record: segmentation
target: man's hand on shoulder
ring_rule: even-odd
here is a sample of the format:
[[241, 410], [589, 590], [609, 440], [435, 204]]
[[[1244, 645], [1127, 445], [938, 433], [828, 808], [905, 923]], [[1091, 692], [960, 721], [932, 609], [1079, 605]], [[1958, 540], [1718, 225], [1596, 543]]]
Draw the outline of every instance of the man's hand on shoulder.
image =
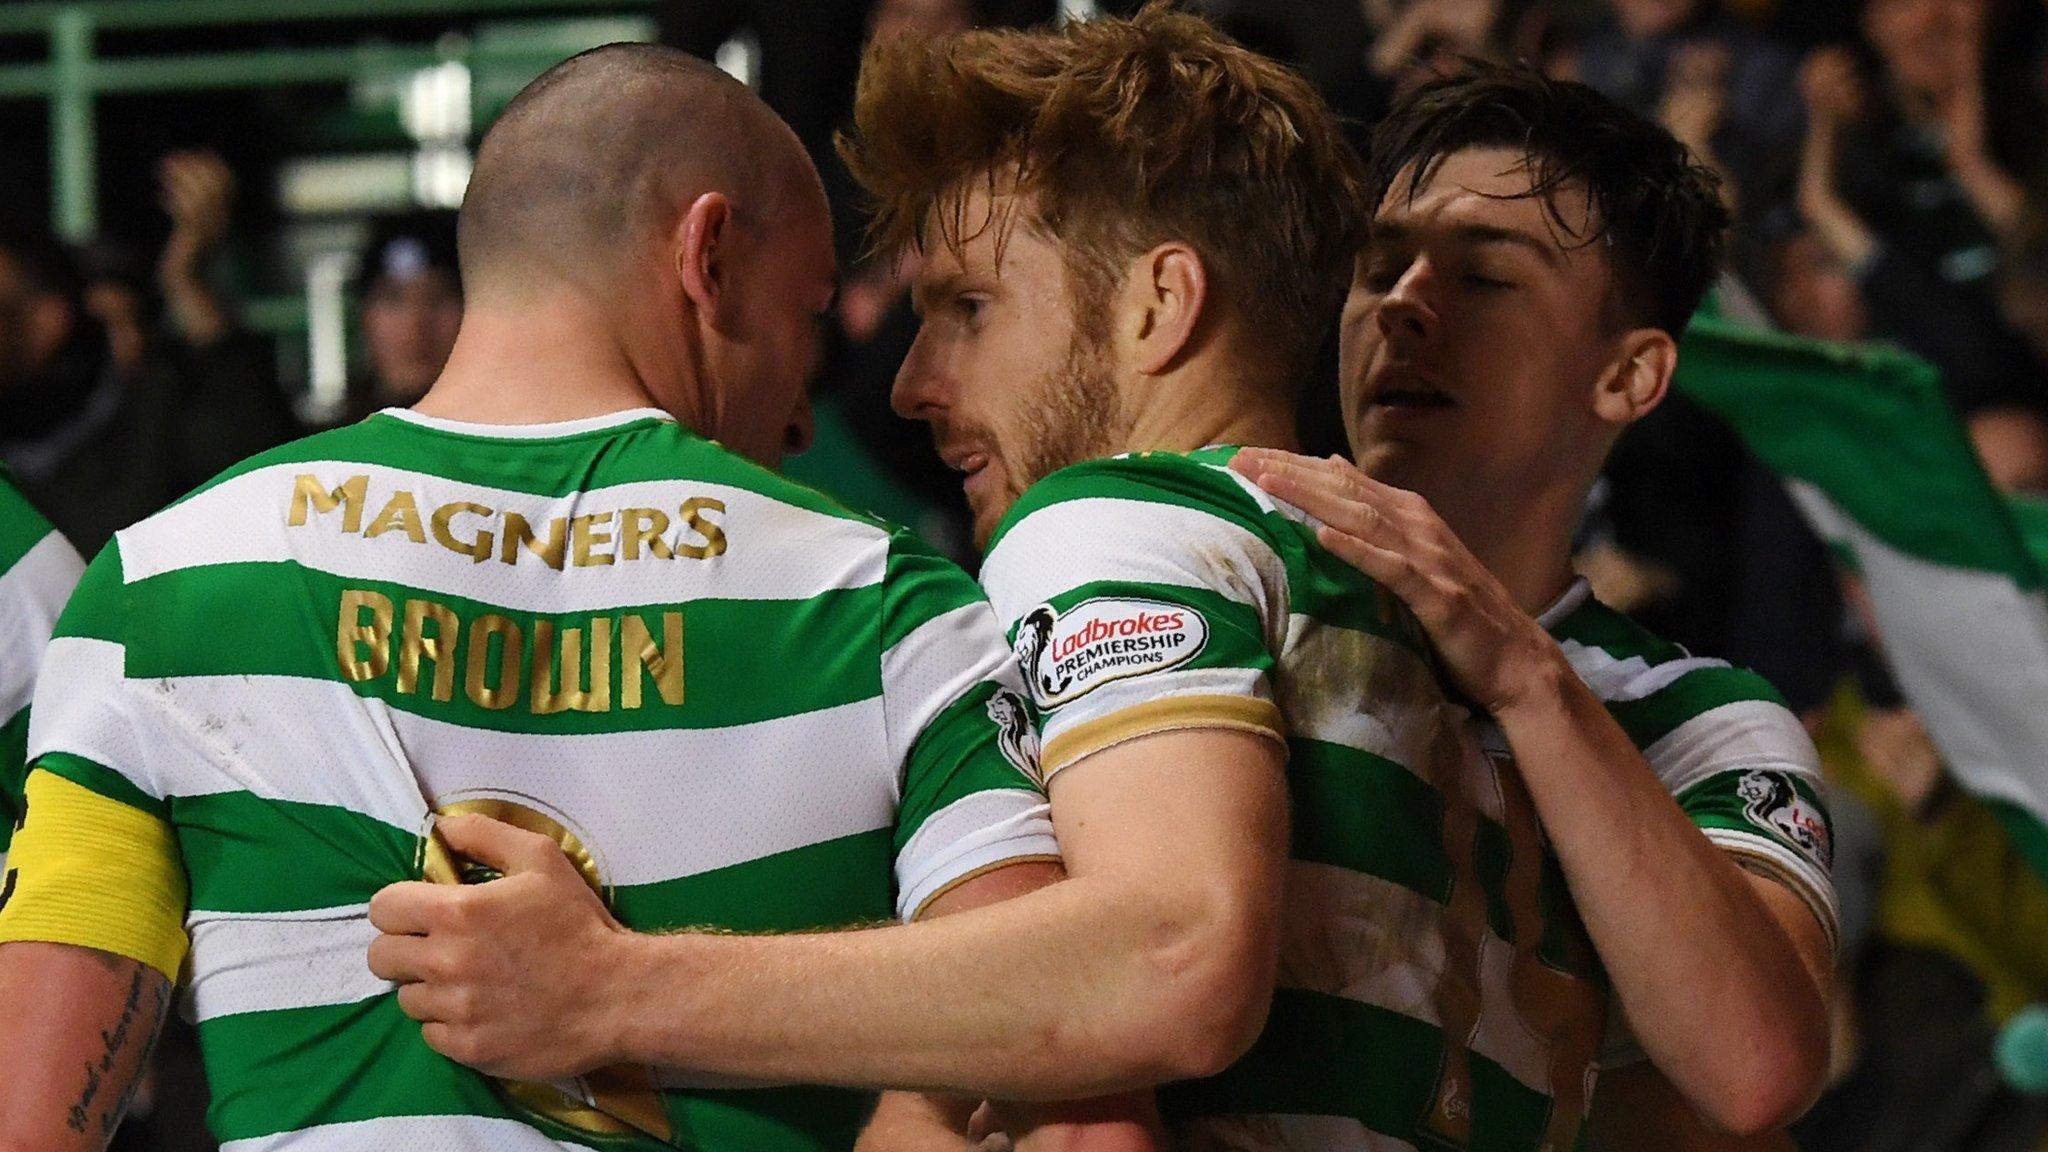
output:
[[1316, 537], [1321, 545], [1399, 597], [1421, 624], [1457, 687], [1497, 718], [1527, 703], [1546, 703], [1546, 694], [1574, 676], [1556, 643], [1470, 551], [1421, 495], [1376, 481], [1340, 458], [1316, 459], [1268, 449], [1245, 449], [1232, 458], [1231, 467], [1267, 492], [1324, 522]]
[[445, 1056], [492, 1075], [525, 1081], [550, 1081], [612, 1063], [616, 1032], [610, 1017], [622, 998], [609, 994], [620, 966], [613, 960], [633, 935], [620, 927], [554, 841], [478, 815], [441, 817], [437, 832], [455, 854], [498, 870], [502, 877], [481, 884], [453, 885], [412, 882], [390, 885], [370, 903], [369, 918], [381, 934], [369, 948], [368, 965], [377, 977], [399, 983], [398, 998], [403, 1011], [422, 1023], [425, 1042]]

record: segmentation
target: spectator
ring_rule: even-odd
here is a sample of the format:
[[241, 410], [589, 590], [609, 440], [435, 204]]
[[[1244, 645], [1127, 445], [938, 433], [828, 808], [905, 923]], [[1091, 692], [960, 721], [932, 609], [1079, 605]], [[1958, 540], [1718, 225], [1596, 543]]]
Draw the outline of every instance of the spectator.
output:
[[1498, 57], [1504, 22], [1504, 0], [1359, 0], [1371, 35], [1359, 64], [1335, 74], [1326, 86], [1331, 105], [1345, 118], [1348, 140], [1362, 152], [1367, 146], [1370, 125], [1382, 116], [1397, 93], [1434, 73], [1441, 66], [1460, 56]]
[[[132, 375], [153, 377], [169, 397], [164, 407], [166, 485], [173, 494], [187, 491], [243, 459], [292, 438], [300, 432], [279, 384], [274, 343], [244, 327], [231, 303], [214, 288], [207, 273], [230, 229], [236, 184], [230, 168], [211, 150], [169, 153], [159, 165], [160, 201], [172, 224], [157, 264], [156, 279], [162, 302], [153, 298], [137, 276], [95, 279], [92, 291], [110, 304], [103, 316], [118, 361], [131, 340], [125, 322], [107, 318], [131, 314], [146, 317]], [[133, 304], [114, 304], [119, 289]]]
[[[1811, 126], [1802, 152], [1797, 203], [1813, 234], [1860, 285], [1873, 335], [1896, 341], [1940, 367], [1950, 400], [1964, 419], [1993, 482], [2006, 489], [2048, 489], [2048, 378], [2027, 344], [2004, 323], [1991, 295], [1989, 277], [1997, 262], [1997, 247], [1935, 151], [1929, 151], [1927, 134], [1908, 120], [1891, 121], [1880, 109], [1880, 96], [1860, 75], [1853, 57], [1842, 49], [1826, 49], [1811, 55], [1801, 75]], [[1939, 80], [1936, 50], [1907, 44], [1895, 26], [1928, 0], [1876, 0], [1866, 18], [1873, 40], [1892, 45], [1891, 83], [1910, 95]], [[1935, 106], [1931, 97], [1914, 101], [1923, 111]]]
[[379, 218], [372, 223], [370, 236], [359, 257], [356, 287], [367, 370], [351, 378], [346, 410], [348, 421], [360, 420], [380, 408], [414, 404], [441, 372], [453, 346], [462, 315], [462, 285], [456, 251], [455, 213], [423, 210]]
[[13, 469], [24, 491], [84, 555], [95, 553], [116, 530], [160, 507], [170, 495], [163, 486], [159, 439], [144, 427], [129, 404], [128, 385], [111, 356], [104, 330], [86, 309], [84, 279], [74, 254], [48, 234], [12, 229], [0, 233], [0, 460]]
[[1792, 172], [1786, 158], [1794, 152], [1802, 128], [1794, 56], [1704, 0], [1610, 0], [1611, 19], [1579, 45], [1576, 64], [1580, 79], [1642, 114], [1656, 116], [1707, 163], [1722, 173], [1727, 191], [1745, 214], [1754, 216], [1789, 189]]

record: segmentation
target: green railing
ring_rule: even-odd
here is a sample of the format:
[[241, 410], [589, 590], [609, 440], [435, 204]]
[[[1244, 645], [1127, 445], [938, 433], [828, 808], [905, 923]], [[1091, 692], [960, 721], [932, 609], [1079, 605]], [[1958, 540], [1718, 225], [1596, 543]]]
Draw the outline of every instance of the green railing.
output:
[[167, 92], [244, 87], [278, 87], [344, 82], [371, 75], [430, 67], [452, 59], [474, 64], [530, 65], [538, 73], [563, 54], [516, 37], [502, 44], [444, 37], [431, 44], [280, 48], [169, 54], [128, 54], [104, 59], [96, 53], [96, 36], [103, 31], [297, 24], [372, 19], [646, 12], [648, 2], [627, 0], [80, 0], [73, 3], [0, 4], [0, 36], [46, 36], [48, 62], [0, 66], [0, 98], [37, 98], [49, 101], [53, 225], [74, 241], [91, 237], [98, 225], [96, 97], [113, 93]]

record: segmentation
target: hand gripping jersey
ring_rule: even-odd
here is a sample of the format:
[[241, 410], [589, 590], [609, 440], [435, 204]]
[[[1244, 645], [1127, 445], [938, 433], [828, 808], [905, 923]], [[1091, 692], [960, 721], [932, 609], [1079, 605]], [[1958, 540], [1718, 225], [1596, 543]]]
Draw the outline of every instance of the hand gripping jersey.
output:
[[0, 473], [0, 877], [4, 877], [6, 853], [16, 822], [20, 819], [30, 703], [43, 653], [55, 622], [83, 568], [79, 555]]
[[[175, 972], [183, 939], [126, 939], [120, 925], [162, 921], [136, 899], [173, 904], [191, 938], [185, 983], [213, 1093], [209, 1122], [229, 1152], [278, 1149], [842, 1149], [851, 1145], [868, 1105], [863, 1094], [805, 1087], [703, 1087], [645, 1068], [610, 1068], [565, 1086], [496, 1084], [436, 1055], [365, 962], [368, 899], [387, 882], [462, 871], [424, 834], [431, 811], [477, 810], [553, 836], [629, 927], [793, 931], [909, 917], [949, 886], [1000, 864], [1056, 856], [1008, 647], [973, 581], [908, 537], [750, 464], [649, 410], [533, 428], [454, 425], [393, 410], [255, 458], [180, 503], [124, 532], [88, 571], [51, 647], [35, 715], [21, 888], [0, 915], [0, 939], [52, 939], [117, 951]], [[136, 877], [134, 859], [162, 858], [172, 879]]]
[[[1228, 472], [1229, 448], [1188, 454], [1151, 453], [1071, 466], [1031, 488], [999, 529], [981, 576], [1043, 714], [1043, 764], [1048, 777], [1117, 742], [1176, 728], [1236, 728], [1285, 741], [1293, 837], [1276, 992], [1266, 1030], [1240, 1063], [1215, 1078], [1161, 1089], [1161, 1107], [1187, 1147], [1315, 1151], [1458, 1148], [1565, 1152], [1577, 1142], [1608, 1024], [1610, 993], [1519, 775], [1496, 731], [1443, 688], [1418, 628], [1385, 592], [1316, 544], [1311, 521]], [[1713, 774], [1713, 818], [1727, 822], [1723, 774]]]

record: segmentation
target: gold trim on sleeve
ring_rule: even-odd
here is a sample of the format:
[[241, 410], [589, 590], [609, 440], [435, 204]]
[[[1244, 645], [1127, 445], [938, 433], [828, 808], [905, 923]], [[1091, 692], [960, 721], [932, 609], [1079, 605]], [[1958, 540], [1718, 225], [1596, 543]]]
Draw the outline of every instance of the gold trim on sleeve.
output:
[[1006, 858], [979, 867], [949, 881], [923, 899], [913, 911], [907, 922], [915, 922], [922, 919], [930, 908], [940, 899], [962, 885], [984, 876], [1012, 866], [1030, 863], [1062, 863], [1062, 858], [1056, 854], [1033, 854]]
[[1220, 729], [1243, 731], [1284, 742], [1286, 725], [1277, 706], [1269, 700], [1233, 695], [1188, 695], [1152, 700], [1076, 725], [1047, 742], [1042, 751], [1043, 770], [1048, 780], [1055, 773], [1095, 753], [1139, 737], [1169, 730]]

